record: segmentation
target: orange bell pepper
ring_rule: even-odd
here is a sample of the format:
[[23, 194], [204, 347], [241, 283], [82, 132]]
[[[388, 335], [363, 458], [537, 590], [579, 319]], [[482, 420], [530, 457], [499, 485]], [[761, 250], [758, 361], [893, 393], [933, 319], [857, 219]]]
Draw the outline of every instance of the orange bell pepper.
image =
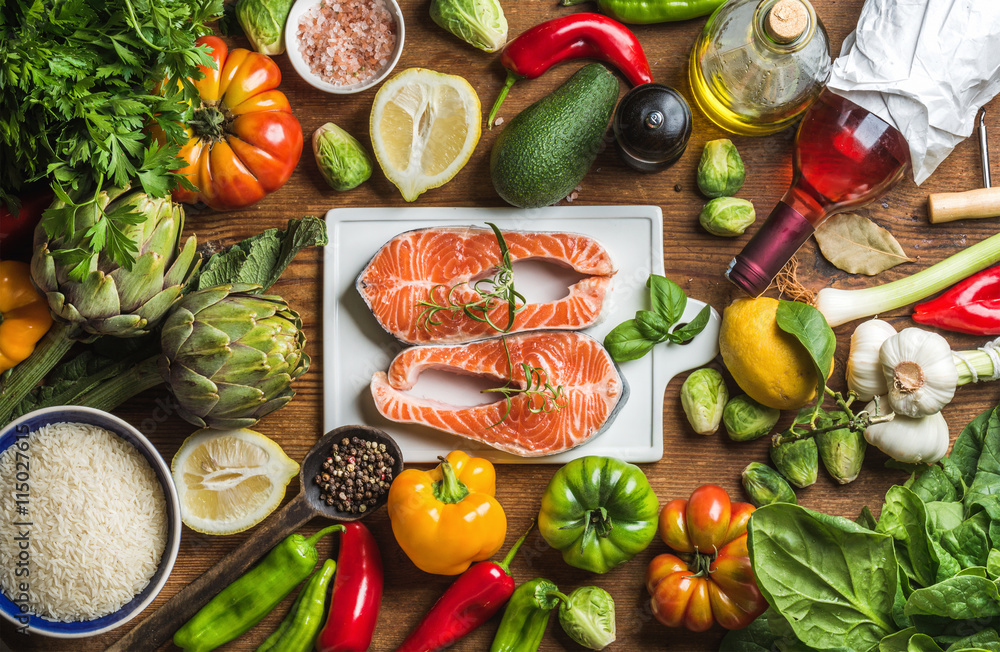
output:
[[31, 282], [29, 264], [18, 261], [5, 260], [0, 262], [0, 373], [12, 368], [31, 355], [37, 343], [51, 327], [52, 319], [46, 298], [38, 292]]
[[393, 532], [400, 546], [415, 565], [425, 572], [444, 575], [456, 575], [465, 571], [473, 562], [488, 559], [497, 552], [505, 540], [507, 524], [503, 509], [495, 498], [496, 475], [492, 464], [485, 459], [473, 458], [461, 451], [452, 451], [437, 468], [427, 471], [407, 468], [391, 483], [387, 507]]

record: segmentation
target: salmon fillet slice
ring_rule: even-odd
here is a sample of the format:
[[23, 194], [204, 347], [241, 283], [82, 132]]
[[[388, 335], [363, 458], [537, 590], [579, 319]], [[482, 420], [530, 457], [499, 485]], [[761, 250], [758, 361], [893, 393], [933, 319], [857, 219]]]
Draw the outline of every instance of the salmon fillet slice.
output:
[[[370, 387], [378, 412], [392, 421], [419, 424], [488, 444], [498, 449], [522, 456], [544, 456], [568, 450], [584, 443], [607, 427], [627, 399], [628, 389], [608, 353], [599, 342], [581, 333], [565, 331], [526, 333], [464, 344], [418, 346], [404, 350], [391, 362], [388, 372], [375, 372]], [[510, 398], [510, 413], [504, 417], [508, 405], [498, 393], [498, 402], [475, 406], [455, 406], [406, 394], [424, 370], [435, 369], [488, 378], [523, 389], [526, 383], [522, 362], [544, 371], [551, 386], [562, 386], [561, 409], [545, 412], [532, 411], [541, 405], [541, 397], [517, 393]]]
[[[494, 233], [489, 228], [467, 227], [440, 227], [409, 231], [393, 238], [378, 251], [357, 279], [356, 287], [382, 327], [403, 342], [414, 344], [465, 342], [496, 335], [499, 331], [483, 321], [478, 321], [461, 311], [439, 311], [430, 321], [420, 317], [425, 308], [418, 302], [432, 300], [443, 306], [450, 302], [458, 305], [474, 303], [483, 299], [473, 286], [477, 280], [492, 277], [501, 261], [501, 252]], [[597, 322], [615, 270], [609, 254], [600, 243], [588, 236], [568, 233], [507, 231], [503, 233], [512, 261], [540, 259], [567, 267], [587, 276], [570, 287], [568, 295], [553, 302], [526, 305], [517, 312], [510, 333], [549, 329], [579, 330]], [[508, 302], [498, 299], [488, 312], [489, 319], [503, 329], [508, 321]]]

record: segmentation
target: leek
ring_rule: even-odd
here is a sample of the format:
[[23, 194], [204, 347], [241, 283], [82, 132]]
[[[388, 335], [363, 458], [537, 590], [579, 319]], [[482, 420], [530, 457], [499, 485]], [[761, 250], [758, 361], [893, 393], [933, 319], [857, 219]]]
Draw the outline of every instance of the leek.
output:
[[833, 327], [861, 318], [879, 314], [914, 303], [940, 291], [971, 275], [984, 269], [1000, 260], [1000, 234], [996, 234], [926, 269], [905, 278], [880, 286], [856, 290], [845, 290], [824, 288], [817, 294], [816, 307]]

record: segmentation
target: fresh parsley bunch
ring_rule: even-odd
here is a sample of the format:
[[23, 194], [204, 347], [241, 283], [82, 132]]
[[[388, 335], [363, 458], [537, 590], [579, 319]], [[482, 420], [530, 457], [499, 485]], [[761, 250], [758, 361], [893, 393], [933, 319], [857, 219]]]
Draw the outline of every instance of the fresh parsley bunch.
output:
[[[94, 210], [101, 190], [138, 181], [149, 195], [163, 196], [185, 180], [174, 171], [183, 165], [176, 156], [185, 138], [182, 117], [198, 94], [189, 78], [200, 77], [198, 65], [212, 66], [207, 49], [195, 45], [196, 38], [211, 31], [206, 24], [222, 13], [222, 0], [11, 0], [0, 4], [0, 162], [0, 200], [16, 210], [16, 196], [25, 185], [45, 180], [61, 201], [45, 212], [42, 224], [50, 238], [61, 234], [72, 244], [55, 254], [81, 276], [93, 254], [104, 250], [120, 266], [131, 269], [136, 247], [123, 233], [123, 226], [142, 222], [146, 216], [127, 210], [106, 212], [93, 227], [77, 234], [74, 219], [79, 210]], [[146, 127], [156, 122], [168, 136], [162, 148], [152, 140]]]

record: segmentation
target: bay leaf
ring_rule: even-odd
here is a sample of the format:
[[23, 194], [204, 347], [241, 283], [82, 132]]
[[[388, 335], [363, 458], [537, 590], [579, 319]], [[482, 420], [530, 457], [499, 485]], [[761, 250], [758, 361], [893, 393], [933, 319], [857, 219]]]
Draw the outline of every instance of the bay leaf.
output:
[[835, 266], [844, 271], [855, 274], [874, 275], [900, 264], [911, 261], [895, 238], [885, 229], [877, 225], [868, 218], [852, 213], [846, 213], [832, 216], [816, 230], [815, 237], [823, 256]]

